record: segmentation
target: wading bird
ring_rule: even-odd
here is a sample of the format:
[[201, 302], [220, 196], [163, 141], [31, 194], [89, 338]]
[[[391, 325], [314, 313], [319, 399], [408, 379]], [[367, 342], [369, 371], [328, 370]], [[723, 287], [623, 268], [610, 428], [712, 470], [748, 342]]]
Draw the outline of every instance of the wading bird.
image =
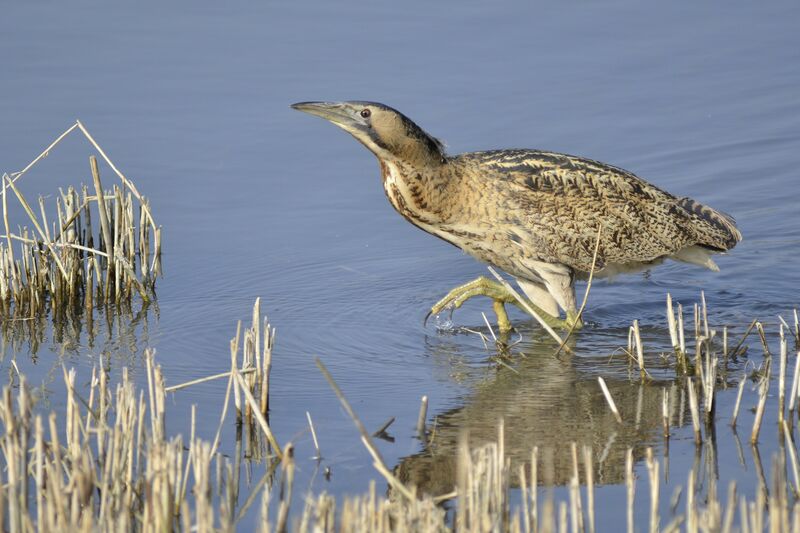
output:
[[[447, 156], [443, 144], [397, 110], [376, 102], [353, 101], [336, 103], [320, 102], [299, 102], [290, 107], [326, 119], [351, 134], [378, 158], [385, 193], [393, 207], [412, 224], [458, 247], [480, 261], [494, 265], [514, 277], [529, 300], [525, 302], [551, 326], [582, 327], [575, 300], [575, 280], [588, 278], [597, 246], [594, 277], [607, 277], [646, 269], [668, 258], [719, 270], [710, 256], [732, 249], [742, 238], [733, 218], [687, 197], [676, 197], [622, 169], [601, 162], [564, 154], [528, 149], [495, 150]], [[459, 307], [470, 298], [481, 295], [493, 299], [500, 329], [507, 332], [511, 327], [503, 304], [511, 303], [525, 309], [504, 285], [482, 276], [452, 290], [431, 308], [431, 314]], [[566, 314], [561, 320], [559, 308]]]

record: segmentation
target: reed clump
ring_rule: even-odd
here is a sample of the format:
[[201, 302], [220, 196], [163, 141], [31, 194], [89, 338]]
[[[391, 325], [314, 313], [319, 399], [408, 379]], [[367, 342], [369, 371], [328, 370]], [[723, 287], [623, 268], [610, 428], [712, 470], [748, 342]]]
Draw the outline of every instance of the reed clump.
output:
[[[0, 309], [6, 318], [4, 322], [34, 319], [51, 313], [55, 320], [85, 312], [89, 320], [94, 309], [99, 306], [130, 309], [132, 298], [137, 294], [145, 305], [153, 301], [155, 281], [161, 270], [161, 227], [156, 224], [147, 199], [140, 194], [133, 183], [122, 174], [79, 121], [65, 131], [36, 158], [20, 172], [4, 173], [2, 194], [4, 235], [0, 236]], [[55, 206], [49, 206], [43, 197], [38, 198], [38, 209], [23, 195], [18, 186], [19, 180], [69, 134], [76, 131], [81, 132], [120, 181], [109, 188], [102, 183], [97, 157], [93, 155], [89, 158], [90, 186], [61, 188], [55, 196]], [[10, 202], [16, 202], [25, 214], [25, 221], [10, 222]]]
[[[380, 496], [374, 482], [365, 494], [337, 500], [325, 492], [300, 498], [294, 492], [295, 461], [291, 442], [284, 446], [279, 476], [269, 472], [241, 499], [237, 459], [222, 456], [216, 443], [193, 437], [169, 436], [166, 430], [164, 377], [151, 352], [146, 353], [147, 389], [138, 391], [124, 370], [120, 382], [113, 386], [102, 369], [94, 369], [87, 400], [76, 391], [77, 374], [73, 371], [62, 372], [66, 388], [65, 416], [37, 414], [34, 408], [35, 399], [23, 376], [17, 388], [4, 387], [0, 400], [0, 417], [5, 431], [0, 441], [5, 469], [1, 471], [0, 524], [7, 531], [232, 531], [250, 511], [248, 530], [255, 524], [260, 531], [435, 532], [448, 531], [471, 532], [500, 531], [520, 532], [595, 531], [596, 504], [593, 475], [600, 451], [572, 446], [573, 472], [568, 491], [557, 498], [546, 486], [547, 453], [533, 447], [530, 462], [513, 471], [505, 450], [504, 428], [501, 420], [495, 442], [474, 448], [464, 434], [458, 449], [456, 490], [442, 498], [428, 496], [404, 497], [393, 488]], [[796, 531], [800, 524], [800, 506], [795, 500], [797, 478], [791, 484], [784, 456], [774, 456], [770, 491], [758, 491], [752, 500], [738, 495], [735, 482], [730, 484], [724, 502], [712, 486], [700, 493], [698, 478], [715, 479], [692, 468], [685, 484], [675, 492], [685, 494], [685, 504], [663, 517], [661, 482], [666, 469], [650, 448], [645, 455], [647, 491], [638, 503], [631, 449], [627, 455], [627, 510], [630, 521], [634, 505], [647, 506], [650, 531], [732, 531], [735, 527], [749, 531]], [[790, 469], [796, 477], [797, 450], [787, 430], [786, 446], [792, 459]], [[443, 499], [452, 500], [453, 514], [439, 505]], [[512, 481], [520, 488], [519, 499], [512, 494]]]
[[[553, 495], [553, 450], [532, 448], [529, 461], [513, 466], [506, 445], [504, 423], [500, 420], [495, 441], [475, 447], [466, 432], [459, 437], [453, 492], [432, 496], [404, 483], [389, 469], [347, 399], [321, 361], [316, 362], [360, 434], [388, 488], [381, 495], [373, 481], [367, 493], [338, 500], [326, 493], [298, 495], [295, 482], [296, 461], [292, 442], [279, 446], [268, 422], [268, 385], [275, 331], [261, 315], [258, 299], [253, 309], [251, 326], [243, 330], [240, 323], [231, 344], [231, 369], [225, 373], [169, 387], [152, 350], [145, 351], [146, 386], [138, 390], [124, 367], [119, 383], [112, 384], [105, 368], [95, 367], [85, 393], [75, 371], [62, 370], [66, 396], [62, 416], [41, 414], [35, 409], [36, 397], [22, 374], [16, 386], [5, 386], [0, 397], [1, 447], [4, 468], [0, 470], [0, 527], [9, 531], [232, 531], [238, 526], [265, 531], [473, 532], [496, 531], [526, 532], [596, 531], [597, 505], [609, 506], [595, 495], [595, 474], [606, 450], [572, 444], [568, 490]], [[620, 518], [625, 511], [629, 531], [634, 531], [634, 508], [645, 507], [650, 531], [764, 531], [800, 530], [800, 463], [792, 428], [800, 396], [797, 371], [790, 381], [785, 375], [789, 363], [790, 341], [782, 324], [779, 338], [779, 453], [774, 455], [769, 483], [758, 458], [759, 487], [752, 499], [738, 494], [736, 483], [730, 483], [724, 502], [717, 489], [713, 391], [720, 359], [712, 342], [695, 342], [700, 348], [693, 364], [695, 379], [684, 376], [696, 436], [705, 420], [707, 434], [696, 441], [708, 455], [703, 473], [699, 456], [668, 504], [661, 488], [669, 470], [667, 454], [660, 460], [650, 448], [644, 450], [644, 473], [636, 483], [633, 448], [627, 447], [625, 467], [626, 503], [619, 507]], [[228, 384], [215, 438], [210, 442], [196, 436], [193, 410], [190, 436], [170, 435], [166, 418], [167, 395], [206, 380], [227, 377]], [[220, 440], [231, 402], [237, 411], [237, 447], [233, 456], [220, 453]], [[265, 462], [265, 473], [259, 482], [243, 483], [239, 475], [244, 457]], [[665, 438], [669, 438], [673, 410], [666, 389], [662, 401]], [[260, 445], [258, 456], [250, 445], [244, 451], [240, 443], [242, 424]], [[705, 319], [696, 328], [696, 337], [715, 338]], [[771, 365], [766, 363], [760, 378], [769, 382]], [[761, 337], [766, 359], [772, 357], [765, 335]], [[623, 424], [631, 422], [624, 411], [617, 419]], [[637, 489], [645, 495], [637, 503]], [[760, 323], [752, 328], [763, 333]]]

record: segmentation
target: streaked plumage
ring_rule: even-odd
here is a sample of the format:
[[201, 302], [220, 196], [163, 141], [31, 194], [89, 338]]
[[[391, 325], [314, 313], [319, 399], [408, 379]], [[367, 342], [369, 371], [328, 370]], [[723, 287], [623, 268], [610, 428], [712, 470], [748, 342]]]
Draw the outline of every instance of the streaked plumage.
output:
[[595, 276], [608, 276], [638, 270], [671, 258], [718, 270], [710, 255], [731, 249], [742, 237], [731, 217], [689, 198], [674, 196], [620, 168], [589, 159], [558, 153], [524, 149], [496, 150], [447, 156], [442, 144], [396, 110], [373, 102], [303, 103], [292, 107], [326, 118], [352, 134], [378, 157], [385, 193], [395, 209], [414, 225], [459, 247], [477, 259], [496, 266], [515, 277], [531, 300], [548, 314], [558, 316], [558, 306], [568, 313], [575, 313], [574, 278], [586, 276], [590, 270], [598, 229], [602, 225]]
[[[449, 179], [459, 182], [458, 188], [468, 189], [477, 206], [458, 219], [471, 219], [473, 223], [488, 218], [491, 225], [490, 240], [505, 248], [517, 243], [523, 258], [566, 265], [581, 274], [589, 273], [599, 224], [603, 226], [596, 269], [599, 276], [674, 256], [678, 259], [702, 257], [702, 250], [681, 256], [679, 252], [698, 245], [710, 253], [726, 251], [742, 238], [732, 218], [688, 198], [677, 198], [622, 169], [588, 159], [556, 153], [531, 150], [499, 150], [488, 152], [468, 153], [453, 157]], [[701, 261], [707, 267], [714, 262]], [[509, 273], [516, 274], [510, 265]]]

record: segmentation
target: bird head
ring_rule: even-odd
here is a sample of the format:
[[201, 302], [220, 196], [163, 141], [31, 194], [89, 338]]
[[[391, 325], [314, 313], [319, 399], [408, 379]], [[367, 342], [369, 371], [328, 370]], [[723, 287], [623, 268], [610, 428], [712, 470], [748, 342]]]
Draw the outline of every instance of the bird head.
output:
[[438, 165], [445, 162], [446, 158], [443, 144], [428, 134], [407, 117], [395, 109], [379, 103], [362, 101], [350, 101], [346, 102], [304, 102], [293, 104], [291, 108], [326, 119], [349, 133], [377, 156], [381, 160], [401, 160], [415, 165], [426, 164]]

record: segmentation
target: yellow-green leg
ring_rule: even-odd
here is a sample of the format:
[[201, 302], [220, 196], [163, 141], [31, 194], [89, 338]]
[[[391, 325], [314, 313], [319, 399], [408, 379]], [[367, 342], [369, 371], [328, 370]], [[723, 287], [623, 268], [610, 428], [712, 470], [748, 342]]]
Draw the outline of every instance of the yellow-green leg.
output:
[[497, 300], [493, 300], [493, 309], [497, 317], [497, 321], [499, 332], [504, 333], [510, 331], [512, 328], [509, 318], [504, 306], [504, 302]]
[[[504, 304], [510, 303], [527, 312], [525, 308], [509, 290], [502, 284], [496, 281], [481, 276], [476, 279], [455, 288], [433, 306], [427, 316], [439, 314], [447, 308], [459, 309], [467, 300], [476, 296], [485, 296], [493, 299], [493, 308], [497, 316], [498, 326], [501, 332], [508, 332], [511, 328], [511, 324], [505, 309]], [[579, 329], [582, 324], [576, 313], [567, 313], [566, 319], [560, 319], [549, 314], [528, 299], [523, 297], [526, 304], [532, 309], [551, 327], [570, 329], [575, 323], [575, 328]]]

